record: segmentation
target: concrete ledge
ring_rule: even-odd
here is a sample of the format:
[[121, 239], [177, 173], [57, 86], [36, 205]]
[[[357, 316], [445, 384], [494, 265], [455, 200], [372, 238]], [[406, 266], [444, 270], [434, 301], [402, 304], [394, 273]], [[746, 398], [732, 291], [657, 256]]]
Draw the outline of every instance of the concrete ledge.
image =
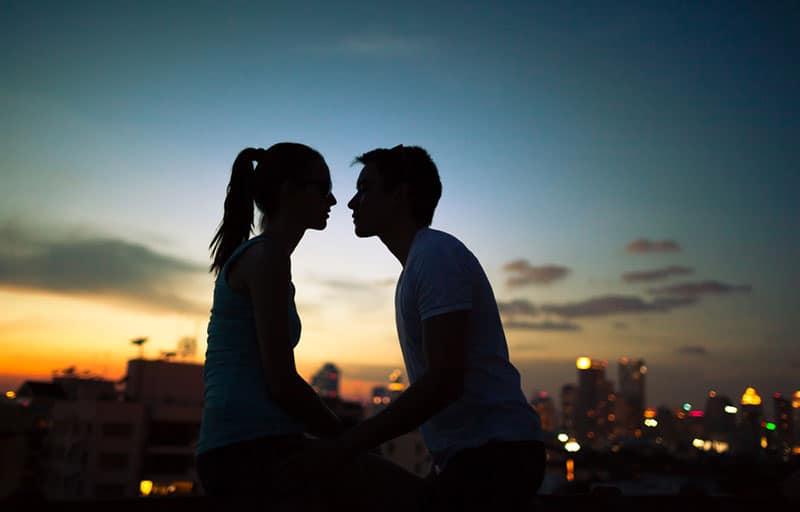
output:
[[[751, 512], [759, 510], [781, 511], [798, 509], [800, 503], [794, 503], [780, 497], [768, 498], [734, 497], [684, 496], [619, 496], [618, 495], [538, 496], [527, 510], [541, 512], [561, 512], [567, 510], [585, 510], [593, 512], [655, 512], [700, 511]], [[118, 500], [68, 501], [46, 501], [30, 499], [17, 499], [0, 502], [0, 510], [8, 512], [37, 510], [59, 512], [79, 511], [84, 512], [103, 511], [116, 512], [133, 511], [152, 512], [156, 511], [185, 512], [219, 511], [232, 512], [239, 509], [300, 511], [307, 508], [296, 504], [288, 504], [264, 509], [247, 499], [217, 499], [206, 497], [168, 497], [164, 498], [145, 498]], [[308, 510], [319, 510], [315, 507]]]

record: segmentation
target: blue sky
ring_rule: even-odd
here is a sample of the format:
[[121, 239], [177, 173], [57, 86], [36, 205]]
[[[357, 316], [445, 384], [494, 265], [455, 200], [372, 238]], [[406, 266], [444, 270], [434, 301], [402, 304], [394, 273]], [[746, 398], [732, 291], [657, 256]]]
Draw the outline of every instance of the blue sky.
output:
[[[692, 292], [693, 305], [654, 313], [614, 312], [592, 316], [533, 315], [525, 320], [541, 328], [509, 331], [509, 342], [527, 387], [554, 388], [574, 376], [570, 361], [582, 354], [612, 360], [622, 355], [647, 357], [655, 384], [659, 369], [700, 368], [705, 376], [680, 393], [703, 393], [717, 376], [734, 396], [752, 382], [786, 392], [798, 386], [797, 332], [800, 180], [797, 175], [798, 147], [798, 12], [790, 3], [679, 3], [646, 9], [637, 4], [506, 2], [401, 3], [251, 2], [11, 2], [0, 3], [0, 65], [6, 71], [0, 85], [0, 221], [12, 246], [0, 261], [0, 280], [11, 312], [15, 293], [23, 293], [34, 317], [39, 293], [43, 312], [51, 295], [117, 301], [139, 310], [157, 284], [62, 284], [70, 265], [58, 263], [44, 279], [8, 278], [45, 260], [30, 256], [56, 244], [93, 238], [128, 243], [81, 247], [86, 262], [140, 246], [151, 255], [152, 275], [180, 282], [173, 272], [191, 273], [207, 263], [207, 245], [218, 222], [231, 162], [241, 148], [295, 139], [320, 149], [330, 165], [339, 204], [325, 233], [310, 233], [296, 253], [294, 268], [310, 346], [301, 354], [314, 364], [333, 354], [362, 364], [399, 364], [392, 323], [390, 281], [400, 268], [376, 241], [355, 240], [346, 207], [358, 171], [351, 159], [366, 150], [400, 143], [426, 146], [440, 167], [445, 191], [433, 225], [459, 235], [482, 260], [500, 302], [521, 298], [540, 308], [623, 295], [651, 304], [655, 296], [647, 290], [689, 283], [723, 284]], [[567, 270], [552, 281], [509, 287], [507, 263], [521, 259], [534, 268], [553, 264]], [[198, 271], [184, 287], [200, 304], [194, 313], [172, 311], [175, 324], [193, 326], [203, 320], [209, 279]], [[624, 272], [661, 269], [673, 264], [694, 270], [643, 284], [622, 281]], [[634, 240], [675, 241], [678, 251], [630, 252], [625, 248]], [[181, 327], [160, 331], [155, 322], [151, 336], [166, 346]], [[579, 324], [579, 332], [542, 329], [544, 322]], [[7, 336], [42, 344], [35, 335], [16, 330]], [[680, 400], [664, 383], [663, 400]], [[162, 292], [150, 304], [169, 303]], [[350, 332], [355, 317], [364, 332]]]

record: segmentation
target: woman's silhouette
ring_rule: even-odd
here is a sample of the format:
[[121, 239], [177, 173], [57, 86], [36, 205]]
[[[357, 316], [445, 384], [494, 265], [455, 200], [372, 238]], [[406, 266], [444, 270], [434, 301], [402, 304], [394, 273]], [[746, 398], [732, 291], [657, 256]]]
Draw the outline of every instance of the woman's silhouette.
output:
[[[226, 195], [223, 220], [210, 246], [213, 259], [211, 270], [217, 273], [208, 336], [208, 344], [204, 369], [205, 397], [197, 454], [197, 472], [206, 494], [225, 496], [256, 495], [273, 502], [316, 496], [329, 504], [337, 499], [330, 494], [364, 493], [364, 486], [357, 481], [366, 476], [371, 482], [363, 484], [375, 491], [394, 487], [394, 495], [405, 480], [415, 485], [415, 477], [376, 457], [357, 460], [319, 482], [285, 482], [280, 469], [298, 452], [324, 453], [325, 442], [310, 439], [306, 433], [322, 438], [337, 436], [343, 428], [340, 421], [296, 371], [293, 350], [300, 338], [301, 326], [294, 300], [295, 289], [292, 283], [290, 257], [307, 229], [325, 229], [329, 213], [336, 200], [332, 194], [330, 172], [322, 156], [315, 150], [298, 143], [278, 143], [265, 150], [247, 148], [236, 157]], [[250, 239], [255, 205], [262, 214], [261, 234]], [[358, 502], [358, 494], [350, 498]]]

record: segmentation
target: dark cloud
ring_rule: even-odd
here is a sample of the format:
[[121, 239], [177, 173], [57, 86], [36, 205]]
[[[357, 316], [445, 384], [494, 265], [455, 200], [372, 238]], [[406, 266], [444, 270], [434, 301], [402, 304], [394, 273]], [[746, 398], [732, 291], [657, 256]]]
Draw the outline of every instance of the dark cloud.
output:
[[629, 243], [626, 247], [627, 252], [639, 254], [658, 252], [680, 252], [681, 249], [678, 243], [672, 240], [652, 241], [645, 239], [638, 239]]
[[527, 260], [520, 259], [509, 262], [502, 268], [509, 273], [517, 274], [507, 279], [507, 285], [514, 287], [535, 284], [548, 285], [567, 276], [570, 271], [569, 268], [557, 265], [532, 266]]
[[325, 286], [339, 290], [348, 291], [368, 291], [395, 285], [397, 280], [389, 278], [385, 279], [368, 281], [367, 280], [345, 279], [335, 279], [323, 279], [319, 282]]
[[504, 328], [508, 330], [528, 330], [551, 331], [577, 331], [582, 330], [580, 326], [571, 322], [555, 322], [546, 320], [541, 322], [530, 322], [508, 321], [503, 322]]
[[613, 325], [613, 327], [619, 330], [623, 330], [628, 328], [628, 324], [624, 322], [614, 322]]
[[708, 350], [704, 346], [698, 345], [686, 345], [676, 348], [675, 352], [680, 354], [693, 355], [703, 356], [708, 355]]
[[509, 316], [520, 315], [534, 316], [537, 314], [537, 310], [534, 304], [525, 299], [516, 299], [510, 302], [498, 302], [498, 307], [500, 314]]
[[628, 282], [651, 281], [661, 280], [673, 275], [681, 275], [692, 274], [695, 270], [689, 267], [677, 266], [668, 266], [662, 268], [646, 271], [639, 271], [629, 272], [622, 274], [623, 281]]
[[76, 238], [60, 239], [33, 236], [14, 226], [4, 225], [0, 230], [4, 243], [0, 248], [0, 287], [98, 296], [150, 309], [191, 314], [209, 313], [209, 306], [184, 298], [178, 291], [191, 280], [208, 274], [204, 265], [160, 254], [145, 246], [109, 237]]
[[650, 289], [649, 292], [656, 295], [691, 298], [697, 298], [706, 295], [719, 295], [737, 293], [750, 293], [753, 288], [749, 285], [731, 285], [715, 281], [704, 281], [700, 282], [691, 282], [670, 286]]
[[696, 302], [694, 298], [686, 297], [661, 297], [651, 301], [647, 301], [637, 296], [619, 296], [611, 295], [592, 298], [583, 301], [558, 305], [554, 304], [543, 305], [539, 308], [542, 312], [555, 314], [567, 318], [597, 316], [603, 316], [619, 314], [666, 312], [679, 307], [692, 305]]

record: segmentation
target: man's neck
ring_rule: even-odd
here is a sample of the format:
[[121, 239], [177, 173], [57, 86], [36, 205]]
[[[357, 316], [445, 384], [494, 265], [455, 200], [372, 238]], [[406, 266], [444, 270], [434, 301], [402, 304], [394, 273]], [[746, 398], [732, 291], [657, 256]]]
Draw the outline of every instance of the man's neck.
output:
[[397, 259], [404, 268], [413, 241], [417, 233], [421, 229], [425, 229], [412, 225], [406, 225], [404, 226], [398, 226], [390, 232], [379, 235], [380, 240]]

